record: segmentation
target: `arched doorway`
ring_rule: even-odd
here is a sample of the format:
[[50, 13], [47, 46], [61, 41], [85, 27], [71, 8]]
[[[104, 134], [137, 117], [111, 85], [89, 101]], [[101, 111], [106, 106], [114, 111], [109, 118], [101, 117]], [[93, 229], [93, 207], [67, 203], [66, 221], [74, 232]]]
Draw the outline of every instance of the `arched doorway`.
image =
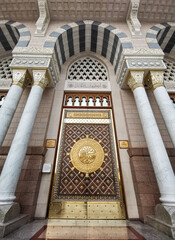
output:
[[[55, 173], [53, 182], [49, 212], [49, 218], [65, 218], [88, 219], [125, 219], [126, 217], [119, 166], [118, 153], [117, 153], [115, 128], [113, 120], [113, 111], [109, 78], [106, 67], [97, 59], [87, 56], [76, 61], [69, 67], [65, 86], [66, 90], [64, 95], [62, 117], [60, 128], [55, 167]], [[69, 90], [75, 87], [76, 91]]]

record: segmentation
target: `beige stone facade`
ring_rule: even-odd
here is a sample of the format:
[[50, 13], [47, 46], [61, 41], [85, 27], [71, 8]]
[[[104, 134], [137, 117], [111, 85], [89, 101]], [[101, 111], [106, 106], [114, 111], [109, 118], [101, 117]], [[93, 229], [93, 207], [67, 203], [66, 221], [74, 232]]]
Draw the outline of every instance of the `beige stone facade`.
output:
[[[155, 205], [162, 203], [168, 205], [166, 201], [158, 200], [161, 196], [167, 193], [160, 190], [159, 173], [154, 173], [153, 158], [158, 156], [151, 156], [150, 151], [154, 139], [150, 135], [151, 140], [145, 137], [144, 123], [140, 116], [137, 103], [140, 96], [133, 95], [136, 89], [144, 88], [166, 150], [171, 163], [168, 167], [175, 169], [175, 152], [173, 144], [173, 139], [169, 132], [167, 125], [174, 130], [173, 117], [168, 121], [164, 119], [161, 110], [161, 102], [157, 102], [153, 91], [146, 84], [150, 71], [163, 72], [167, 69], [164, 80], [167, 93], [171, 94], [172, 100], [175, 92], [175, 81], [174, 77], [175, 69], [175, 40], [174, 36], [175, 20], [171, 10], [175, 8], [174, 2], [169, 0], [165, 7], [161, 0], [154, 3], [142, 0], [120, 1], [74, 1], [48, 1], [29, 1], [25, 3], [26, 9], [19, 11], [21, 4], [19, 0], [16, 10], [10, 11], [12, 3], [6, 1], [0, 11], [0, 111], [8, 100], [3, 98], [12, 86], [20, 86], [14, 74], [10, 78], [7, 68], [15, 69], [20, 73], [21, 69], [27, 70], [32, 80], [22, 93], [16, 108], [12, 114], [11, 121], [0, 149], [0, 169], [2, 169], [5, 162], [8, 157], [11, 146], [15, 145], [14, 138], [21, 121], [27, 101], [32, 91], [33, 86], [44, 89], [43, 84], [47, 85], [43, 93], [36, 115], [29, 140], [27, 144], [19, 176], [15, 192], [16, 200], [20, 205], [22, 214], [27, 214], [31, 219], [47, 218], [54, 184], [55, 165], [57, 164], [63, 133], [62, 127], [64, 122], [63, 109], [67, 109], [64, 105], [65, 93], [88, 94], [98, 94], [111, 93], [113, 117], [115, 133], [115, 147], [119, 162], [119, 171], [121, 175], [122, 182], [121, 186], [124, 197], [124, 201], [126, 212], [126, 220], [138, 219], [145, 222], [148, 215], [155, 215]], [[97, 77], [90, 81], [87, 77], [80, 81], [72, 80], [73, 87], [68, 88], [68, 71], [71, 65], [78, 60], [87, 57], [95, 59], [104, 66], [107, 71], [107, 83], [103, 85]], [[142, 85], [137, 85], [139, 81], [135, 77], [137, 86], [131, 90], [128, 84], [135, 70], [138, 74], [143, 73]], [[41, 71], [46, 71], [45, 78], [39, 79], [33, 75], [36, 69], [39, 75]], [[48, 139], [55, 140], [55, 147], [45, 147]], [[129, 146], [123, 149], [119, 146], [121, 140], [128, 141]], [[48, 173], [43, 171], [44, 163], [52, 168]], [[3, 61], [12, 56], [12, 61], [10, 66]], [[7, 119], [0, 116], [2, 123]], [[175, 202], [171, 201], [170, 206], [175, 206]], [[9, 106], [4, 112], [11, 111]], [[47, 77], [50, 84], [45, 83]], [[158, 144], [155, 154], [160, 148]], [[24, 133], [20, 136], [25, 139]], [[152, 121], [151, 116], [147, 121]], [[0, 197], [0, 205], [2, 201]]]

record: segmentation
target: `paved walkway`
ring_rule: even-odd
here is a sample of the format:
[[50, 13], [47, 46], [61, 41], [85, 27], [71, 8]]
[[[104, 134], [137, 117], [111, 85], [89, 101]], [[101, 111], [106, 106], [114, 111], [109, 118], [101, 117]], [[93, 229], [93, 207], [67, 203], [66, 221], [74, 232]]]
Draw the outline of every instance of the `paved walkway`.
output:
[[138, 221], [133, 221], [99, 220], [47, 220], [36, 220], [29, 223], [25, 225], [19, 229], [5, 237], [0, 239], [9, 240], [66, 240], [70, 239], [79, 240], [86, 240], [84, 239], [93, 240], [154, 240], [173, 240], [169, 237], [149, 226]]

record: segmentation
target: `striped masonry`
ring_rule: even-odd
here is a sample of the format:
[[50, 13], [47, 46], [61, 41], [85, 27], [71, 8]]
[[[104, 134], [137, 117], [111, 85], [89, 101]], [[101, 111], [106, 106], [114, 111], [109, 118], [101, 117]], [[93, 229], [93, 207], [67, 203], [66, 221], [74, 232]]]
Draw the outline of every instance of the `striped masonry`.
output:
[[29, 31], [26, 26], [18, 22], [12, 21], [6, 21], [2, 20], [1, 22], [0, 20], [0, 51], [2, 55], [6, 52], [9, 51], [13, 50], [15, 46], [20, 47], [25, 47], [29, 44], [30, 38], [31, 36]]
[[175, 57], [175, 23], [163, 23], [152, 26], [146, 34], [146, 38], [149, 48], [159, 49], [160, 48], [162, 49], [164, 53], [172, 54], [172, 56], [174, 55]]
[[105, 24], [100, 22], [87, 20], [88, 21], [81, 21], [68, 24], [64, 25], [53, 32], [49, 36], [49, 37], [44, 44], [44, 47], [54, 48], [55, 53], [59, 69], [61, 72], [61, 66], [67, 59], [73, 55], [77, 54], [84, 51], [91, 51], [99, 54], [107, 58], [113, 65], [116, 73], [120, 59], [123, 49], [132, 49], [133, 47], [132, 43], [125, 33], [121, 31], [110, 25]]

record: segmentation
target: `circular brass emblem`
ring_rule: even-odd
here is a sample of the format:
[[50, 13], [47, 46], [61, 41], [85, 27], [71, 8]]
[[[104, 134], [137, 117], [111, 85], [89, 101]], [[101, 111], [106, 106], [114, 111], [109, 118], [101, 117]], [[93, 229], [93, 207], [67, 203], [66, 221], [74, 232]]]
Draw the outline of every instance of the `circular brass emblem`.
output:
[[71, 150], [70, 155], [71, 161], [74, 167], [81, 172], [83, 172], [87, 174], [95, 171], [100, 168], [104, 160], [104, 152], [102, 147], [96, 140], [88, 138], [84, 138], [76, 142], [73, 146]]

